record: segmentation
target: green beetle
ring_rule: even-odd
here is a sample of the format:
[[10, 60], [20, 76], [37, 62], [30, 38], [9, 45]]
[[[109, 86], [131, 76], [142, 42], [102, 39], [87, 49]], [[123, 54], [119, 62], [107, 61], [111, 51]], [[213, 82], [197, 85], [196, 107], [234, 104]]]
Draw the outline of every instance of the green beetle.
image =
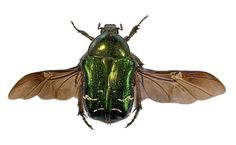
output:
[[74, 97], [78, 98], [79, 115], [81, 115], [86, 124], [92, 129], [92, 127], [85, 118], [85, 114], [94, 119], [102, 121], [106, 123], [113, 123], [128, 117], [133, 108], [135, 112], [133, 119], [128, 123], [126, 127], [132, 124], [136, 118], [141, 108], [141, 101], [147, 98], [149, 98], [157, 102], [166, 103], [180, 103], [185, 104], [192, 103], [197, 100], [202, 100], [225, 93], [225, 87], [218, 79], [209, 73], [198, 71], [155, 71], [143, 68], [143, 63], [131, 52], [127, 43], [130, 39], [137, 31], [143, 20], [147, 18], [147, 16], [140, 21], [138, 25], [134, 26], [129, 35], [123, 38], [119, 34], [119, 30], [122, 30], [122, 24], [119, 29], [115, 24], [107, 24], [100, 28], [100, 22], [97, 28], [101, 30], [101, 34], [95, 38], [83, 31], [76, 28], [73, 22], [71, 22], [74, 28], [80, 33], [92, 41], [86, 54], [82, 57], [78, 66], [69, 69], [61, 70], [51, 70], [32, 73], [25, 76], [20, 80], [16, 84], [9, 93], [9, 99], [18, 99], [16, 98], [28, 99], [37, 96], [43, 99], [54, 99], [65, 100]]

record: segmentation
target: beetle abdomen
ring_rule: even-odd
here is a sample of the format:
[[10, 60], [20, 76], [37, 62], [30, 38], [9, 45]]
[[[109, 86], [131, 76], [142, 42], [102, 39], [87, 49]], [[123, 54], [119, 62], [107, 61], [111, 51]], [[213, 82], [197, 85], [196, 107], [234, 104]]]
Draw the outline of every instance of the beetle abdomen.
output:
[[133, 100], [133, 84], [132, 84], [134, 68], [134, 63], [131, 59], [127, 58], [122, 58], [116, 59], [109, 57], [100, 58], [96, 57], [88, 56], [82, 63], [85, 74], [84, 105], [87, 112], [89, 116], [95, 119], [100, 120], [104, 122], [110, 123], [118, 121], [127, 117], [130, 112], [132, 108]]

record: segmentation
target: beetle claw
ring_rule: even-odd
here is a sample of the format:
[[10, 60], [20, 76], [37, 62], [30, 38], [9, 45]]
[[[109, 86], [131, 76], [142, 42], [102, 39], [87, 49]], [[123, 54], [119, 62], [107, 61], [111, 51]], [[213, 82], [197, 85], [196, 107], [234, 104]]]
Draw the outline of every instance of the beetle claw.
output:
[[88, 123], [86, 119], [88, 117], [86, 115], [82, 113], [83, 114], [80, 114], [82, 118], [85, 123], [90, 129], [94, 130], [92, 126]]
[[136, 107], [133, 112], [135, 111], [135, 114], [132, 120], [127, 124], [125, 128], [129, 127], [135, 120], [137, 117], [139, 113], [139, 111], [143, 108], [141, 107]]

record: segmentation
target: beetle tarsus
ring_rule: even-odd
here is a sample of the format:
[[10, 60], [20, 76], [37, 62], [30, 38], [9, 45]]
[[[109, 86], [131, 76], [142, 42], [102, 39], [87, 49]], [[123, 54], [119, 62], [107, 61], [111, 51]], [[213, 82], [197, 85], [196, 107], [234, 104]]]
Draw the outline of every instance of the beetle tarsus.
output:
[[82, 115], [80, 112], [79, 116], [80, 115], [85, 123], [90, 129], [94, 130], [92, 126], [87, 122], [86, 118], [87, 116], [86, 115], [82, 113]]
[[71, 23], [73, 26], [77, 31], [78, 32], [80, 33], [92, 41], [94, 40], [94, 37], [91, 36], [86, 32], [77, 28], [71, 20]]
[[129, 127], [135, 120], [136, 119], [138, 115], [140, 110], [141, 110], [141, 107], [138, 107], [134, 109], [135, 113], [135, 114], [132, 120], [127, 124], [125, 128]]
[[127, 41], [129, 41], [135, 33], [137, 33], [137, 29], [138, 30], [140, 25], [148, 16], [148, 15], [144, 17], [138, 24], [139, 25], [134, 26], [128, 36], [127, 36], [123, 38]]

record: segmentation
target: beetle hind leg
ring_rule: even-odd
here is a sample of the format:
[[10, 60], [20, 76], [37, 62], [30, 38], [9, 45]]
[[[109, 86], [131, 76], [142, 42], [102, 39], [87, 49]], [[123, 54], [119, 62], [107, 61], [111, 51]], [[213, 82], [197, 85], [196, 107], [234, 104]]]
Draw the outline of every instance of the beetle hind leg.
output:
[[129, 127], [135, 120], [137, 117], [139, 113], [139, 112], [142, 108], [143, 107], [139, 106], [138, 107], [137, 106], [133, 112], [135, 111], [135, 114], [131, 121], [127, 124], [125, 128]]
[[[87, 126], [93, 130], [94, 130], [92, 126], [90, 125], [86, 119], [87, 116], [85, 115], [84, 110], [82, 103], [82, 101], [79, 101], [78, 105], [79, 107], [79, 111], [78, 115], [80, 115]], [[81, 99], [80, 98], [80, 100], [81, 100]]]
[[135, 96], [134, 94], [135, 98], [135, 108], [133, 112], [135, 112], [135, 114], [132, 120], [127, 124], [126, 128], [128, 127], [134, 122], [138, 115], [140, 110], [142, 109], [141, 100], [142, 100], [140, 86], [140, 79], [137, 74], [137, 71], [135, 74], [134, 80], [135, 88], [134, 86], [135, 94], [134, 92]]
[[80, 115], [87, 126], [93, 130], [93, 127], [87, 122], [85, 113], [84, 112], [83, 99], [83, 95], [82, 94], [83, 90], [82, 89], [84, 88], [80, 87], [80, 89], [79, 87], [76, 93], [78, 98], [78, 103], [79, 111], [78, 115]]
[[86, 115], [83, 113], [79, 113], [79, 114], [82, 118], [86, 125], [93, 130], [94, 130], [92, 126], [88, 123], [86, 119]]

